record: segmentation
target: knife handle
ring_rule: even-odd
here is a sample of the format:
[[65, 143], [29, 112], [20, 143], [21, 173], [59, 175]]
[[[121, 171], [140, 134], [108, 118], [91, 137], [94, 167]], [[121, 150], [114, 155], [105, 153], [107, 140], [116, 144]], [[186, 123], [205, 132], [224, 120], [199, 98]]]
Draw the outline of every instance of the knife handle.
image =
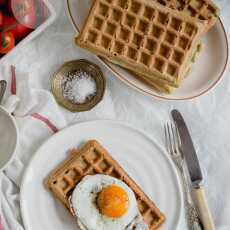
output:
[[195, 203], [198, 209], [200, 216], [202, 224], [204, 228], [204, 230], [215, 230], [215, 227], [213, 219], [209, 208], [204, 189], [203, 187], [201, 187], [193, 189], [193, 196], [195, 200]]

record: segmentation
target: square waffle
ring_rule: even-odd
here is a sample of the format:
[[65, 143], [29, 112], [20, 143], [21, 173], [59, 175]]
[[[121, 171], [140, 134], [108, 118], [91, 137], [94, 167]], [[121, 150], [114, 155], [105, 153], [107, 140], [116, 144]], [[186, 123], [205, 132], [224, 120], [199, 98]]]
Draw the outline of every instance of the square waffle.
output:
[[199, 42], [205, 25], [199, 20], [195, 20], [191, 17], [159, 4], [154, 1], [144, 0], [95, 0], [93, 4], [83, 29], [80, 34], [75, 40], [78, 45], [91, 51], [98, 55], [103, 57], [114, 63], [124, 67], [134, 72], [138, 75], [142, 75], [153, 81], [170, 85], [174, 87], [178, 87], [181, 81], [185, 76], [187, 72], [188, 66]]
[[[134, 73], [133, 74], [134, 76], [149, 86], [155, 90], [160, 93], [172, 93], [175, 89], [175, 88], [167, 84], [163, 84], [160, 82], [151, 80], [151, 79], [144, 77], [146, 76], [140, 75], [139, 76]], [[195, 62], [199, 55], [202, 49], [202, 43], [201, 41], [198, 45], [196, 50], [191, 60], [191, 63], [188, 65], [186, 77], [191, 72], [192, 64], [193, 63]]]
[[148, 197], [142, 190], [128, 175], [124, 170], [109, 154], [97, 141], [91, 140], [86, 143], [80, 150], [74, 150], [71, 155], [71, 156], [49, 175], [46, 181], [46, 185], [53, 194], [59, 200], [71, 211], [69, 199], [75, 187], [81, 180], [84, 176], [88, 175], [101, 174], [105, 174], [114, 177], [123, 181], [132, 189], [135, 194], [140, 212], [142, 215], [146, 224], [148, 224], [150, 230], [156, 229], [164, 223], [165, 217]]
[[212, 27], [215, 23], [220, 13], [220, 11], [218, 7], [210, 0], [154, 0], [162, 5], [178, 10], [192, 17], [202, 20], [207, 21], [206, 27], [205, 29], [206, 31]]

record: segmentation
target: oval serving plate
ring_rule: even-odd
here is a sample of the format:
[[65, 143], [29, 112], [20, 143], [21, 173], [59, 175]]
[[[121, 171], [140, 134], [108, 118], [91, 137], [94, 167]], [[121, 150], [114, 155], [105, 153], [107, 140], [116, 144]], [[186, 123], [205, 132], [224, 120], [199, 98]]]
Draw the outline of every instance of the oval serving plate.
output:
[[[182, 84], [179, 89], [175, 90], [172, 94], [162, 94], [155, 91], [155, 90], [136, 78], [129, 72], [126, 70], [103, 59], [99, 58], [103, 64], [107, 66], [117, 77], [128, 85], [137, 90], [145, 94], [159, 99], [172, 100], [186, 100], [195, 98], [204, 94], [208, 92], [212, 89], [219, 83], [223, 76], [227, 65], [229, 53], [227, 36], [222, 22], [219, 18], [216, 24], [205, 36], [202, 40], [204, 47], [196, 61], [192, 66], [192, 71], [188, 78], [184, 80]], [[77, 33], [79, 32], [83, 25], [85, 20], [87, 17], [91, 6], [92, 0], [67, 0], [67, 10], [72, 24]]]
[[80, 145], [91, 139], [95, 139], [99, 141], [118, 162], [131, 177], [140, 185], [143, 190], [155, 203], [166, 216], [166, 221], [164, 224], [164, 230], [180, 229], [178, 225], [182, 223], [183, 212], [182, 211], [182, 194], [181, 185], [174, 165], [166, 152], [151, 138], [141, 131], [119, 122], [111, 121], [91, 121], [89, 122], [81, 123], [65, 129], [52, 136], [48, 141], [41, 146], [32, 159], [24, 175], [21, 188], [20, 201], [24, 225], [26, 230], [49, 230], [54, 228], [57, 230], [67, 229], [72, 230], [76, 229], [76, 221], [62, 204], [56, 199], [52, 195], [44, 186], [44, 181], [48, 174], [68, 156], [68, 150]]

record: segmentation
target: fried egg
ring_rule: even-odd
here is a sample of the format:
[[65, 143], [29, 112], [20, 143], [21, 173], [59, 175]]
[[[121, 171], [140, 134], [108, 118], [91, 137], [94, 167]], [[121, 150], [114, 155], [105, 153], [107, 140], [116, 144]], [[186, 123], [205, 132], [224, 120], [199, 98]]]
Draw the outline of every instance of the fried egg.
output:
[[93, 230], [120, 230], [131, 229], [130, 226], [134, 226], [138, 227], [137, 229], [143, 230], [148, 229], [144, 223], [137, 206], [137, 202], [134, 193], [129, 186], [120, 180], [110, 176], [98, 174], [99, 175], [88, 176], [84, 177], [80, 183], [76, 186], [72, 194], [70, 202], [72, 208], [82, 229]]

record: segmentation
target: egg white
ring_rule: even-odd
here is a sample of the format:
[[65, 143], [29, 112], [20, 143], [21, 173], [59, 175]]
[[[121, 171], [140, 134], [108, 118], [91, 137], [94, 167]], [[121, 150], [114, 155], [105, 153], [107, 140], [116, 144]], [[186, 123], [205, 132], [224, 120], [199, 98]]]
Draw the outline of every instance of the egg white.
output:
[[[132, 190], [123, 182], [113, 177], [105, 175], [97, 174], [99, 175], [88, 176], [84, 177], [80, 183], [76, 187], [72, 194], [71, 205], [78, 220], [86, 229], [91, 230], [122, 230], [126, 228], [135, 218], [139, 213], [135, 196]], [[99, 192], [104, 188], [114, 184], [117, 185], [124, 189], [127, 193], [129, 198], [129, 208], [127, 212], [122, 216], [118, 218], [110, 218], [105, 216], [100, 213], [97, 207], [96, 202], [97, 197]]]

